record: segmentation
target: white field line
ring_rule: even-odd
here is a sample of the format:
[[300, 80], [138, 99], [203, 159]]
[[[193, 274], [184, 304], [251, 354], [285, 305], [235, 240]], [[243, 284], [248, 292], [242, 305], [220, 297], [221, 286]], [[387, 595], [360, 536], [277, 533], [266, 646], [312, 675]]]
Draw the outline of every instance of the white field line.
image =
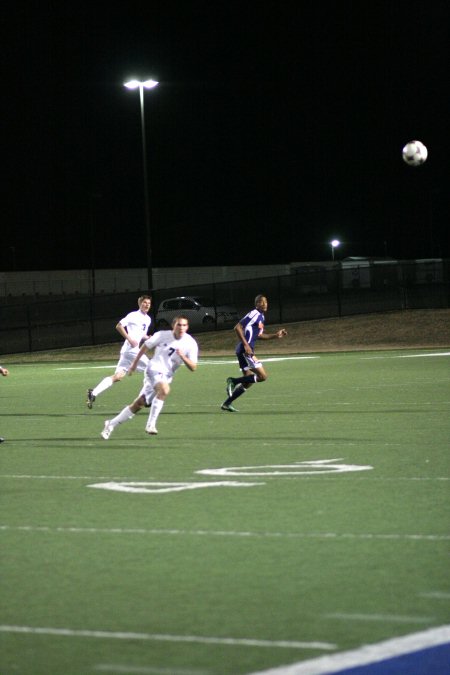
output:
[[255, 672], [248, 675], [327, 675], [358, 667], [381, 662], [387, 659], [393, 658], [450, 643], [450, 625], [448, 625], [397, 638], [390, 639], [373, 645], [366, 645], [360, 648], [329, 656], [325, 656], [285, 666], [277, 667], [262, 671]]
[[62, 527], [23, 525], [14, 526], [3, 524], [0, 527], [1, 532], [17, 532], [62, 534], [101, 534], [174, 536], [217, 537], [268, 539], [316, 539], [332, 541], [348, 540], [355, 541], [376, 541], [380, 540], [397, 541], [423, 541], [434, 542], [450, 540], [450, 535], [422, 534], [409, 534], [331, 533], [271, 532], [196, 530], [163, 529], [130, 528]]
[[435, 621], [435, 617], [408, 616], [388, 614], [375, 614], [353, 613], [330, 613], [323, 616], [327, 619], [334, 619], [348, 621], [365, 621], [390, 623], [388, 622], [397, 623], [432, 623]]
[[450, 356], [450, 352], [435, 352], [431, 353], [406, 354], [384, 355], [378, 355], [361, 357], [361, 360], [389, 359], [396, 358], [410, 358], [431, 357]]
[[[404, 358], [434, 357], [445, 356], [450, 356], [450, 352], [436, 352], [432, 353], [404, 354], [388, 355], [362, 356], [354, 355], [361, 360], [381, 359]], [[319, 355], [292, 355], [288, 356], [278, 356], [268, 357], [260, 356], [260, 360], [265, 363], [272, 362], [277, 362], [295, 360], [313, 360], [323, 358]], [[86, 370], [111, 369], [115, 367], [115, 363], [111, 363], [113, 364], [92, 366], [86, 364], [78, 366], [62, 367], [57, 367], [53, 370], [61, 371]], [[199, 359], [199, 366], [218, 365], [225, 365], [236, 364], [236, 359], [219, 360], [209, 359]]]
[[98, 664], [93, 667], [94, 672], [119, 673], [125, 675], [207, 675], [210, 671], [194, 669], [155, 667], [136, 666], [116, 664]]
[[[265, 358], [262, 356], [259, 360], [267, 362], [298, 360], [312, 360], [322, 358], [317, 355], [299, 355], [297, 356], [291, 356], [269, 357]], [[84, 364], [86, 365], [63, 367], [55, 367], [54, 370], [61, 371], [101, 369], [110, 369], [115, 368], [115, 364], [93, 366]], [[199, 359], [199, 366], [218, 365], [236, 365], [236, 359], [219, 360], [207, 359], [205, 360]]]
[[399, 355], [395, 358], [408, 358], [427, 357], [446, 356], [450, 356], [450, 352], [441, 352], [437, 353], [416, 354], [411, 354]]
[[314, 641], [259, 640], [261, 639], [205, 636], [160, 634], [93, 630], [76, 630], [64, 628], [0, 625], [0, 632], [7, 633], [39, 635], [49, 635], [65, 637], [74, 637], [122, 640], [135, 640], [165, 642], [182, 643], [212, 644], [233, 646], [279, 648], [294, 649], [307, 649], [334, 650], [337, 646], [333, 643]]
[[[350, 478], [340, 473], [336, 477], [332, 474], [317, 473], [313, 476], [304, 473], [300, 476], [304, 481], [309, 479], [316, 480], [322, 476], [328, 481], [336, 479], [340, 481], [346, 480], [359, 481], [364, 480], [388, 482], [413, 481], [449, 481], [450, 477], [427, 477], [423, 476], [415, 477], [386, 477], [359, 475]], [[127, 482], [137, 480], [142, 480], [142, 478], [117, 476], [104, 476], [44, 475], [14, 474], [0, 474], [0, 479], [63, 480], [116, 481]], [[283, 474], [272, 476], [265, 473], [264, 478], [286, 478], [286, 480], [296, 479], [299, 477]], [[147, 476], [145, 480], [156, 480], [151, 476]], [[306, 445], [312, 445], [308, 442]], [[263, 445], [268, 445], [264, 442]]]
[[422, 592], [418, 594], [419, 597], [442, 600], [450, 600], [450, 592], [436, 591], [431, 591], [427, 592]]

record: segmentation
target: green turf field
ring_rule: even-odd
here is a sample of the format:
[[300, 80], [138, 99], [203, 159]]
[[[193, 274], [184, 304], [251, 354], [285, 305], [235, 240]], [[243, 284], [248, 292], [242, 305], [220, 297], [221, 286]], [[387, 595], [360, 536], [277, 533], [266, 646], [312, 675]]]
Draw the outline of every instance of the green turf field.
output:
[[128, 378], [99, 397], [90, 412], [85, 406], [85, 390], [113, 371], [102, 363], [54, 363], [8, 366], [11, 374], [0, 382], [1, 476], [2, 597], [0, 674], [5, 675], [85, 675], [103, 673], [186, 675], [241, 675], [324, 656], [443, 625], [450, 621], [449, 522], [450, 369], [448, 352], [427, 350], [328, 354], [265, 360], [269, 381], [255, 386], [237, 401], [238, 415], [220, 411], [226, 376], [239, 374], [232, 359], [204, 359], [195, 374], [181, 368], [159, 421], [157, 438], [145, 434], [146, 411], [115, 431], [108, 442], [99, 437], [105, 420], [120, 411], [140, 391], [141, 375]]

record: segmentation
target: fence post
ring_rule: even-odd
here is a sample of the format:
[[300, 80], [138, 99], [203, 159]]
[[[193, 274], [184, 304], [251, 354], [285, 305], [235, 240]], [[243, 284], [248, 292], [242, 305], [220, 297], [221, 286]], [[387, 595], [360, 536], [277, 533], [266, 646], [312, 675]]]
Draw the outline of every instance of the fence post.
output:
[[94, 306], [95, 296], [90, 295], [89, 298], [89, 315], [91, 327], [91, 341], [92, 345], [95, 345], [95, 327]]
[[278, 305], [279, 307], [279, 323], [282, 324], [283, 322], [283, 312], [282, 301], [281, 282], [281, 278], [279, 275], [277, 278]]
[[31, 324], [30, 307], [28, 304], [26, 310], [27, 326], [28, 336], [29, 352], [32, 352], [32, 333]]
[[341, 317], [342, 315], [342, 309], [341, 290], [341, 286], [342, 270], [338, 267], [340, 266], [336, 266], [336, 280], [337, 298], [338, 316]]

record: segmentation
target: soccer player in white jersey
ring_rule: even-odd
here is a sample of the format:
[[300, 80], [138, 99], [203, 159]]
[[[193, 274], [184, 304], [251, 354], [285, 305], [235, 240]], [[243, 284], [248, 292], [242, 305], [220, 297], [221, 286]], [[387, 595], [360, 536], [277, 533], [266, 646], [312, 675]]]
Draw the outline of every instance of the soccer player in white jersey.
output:
[[[151, 299], [148, 295], [144, 295], [138, 298], [138, 305], [139, 309], [129, 313], [117, 323], [116, 328], [124, 340], [114, 375], [103, 378], [95, 388], [87, 390], [87, 407], [91, 409], [96, 398], [100, 394], [117, 382], [123, 379], [135, 357], [138, 352], [142, 339], [147, 338], [151, 323], [151, 319], [148, 315], [151, 305]], [[137, 366], [138, 370], [143, 372], [145, 370], [148, 360], [146, 356], [142, 356]]]
[[145, 430], [148, 434], [153, 435], [157, 434], [156, 423], [158, 417], [170, 392], [170, 385], [177, 369], [184, 363], [190, 371], [196, 371], [198, 359], [198, 345], [195, 339], [187, 333], [189, 326], [187, 317], [177, 315], [172, 322], [172, 330], [158, 331], [144, 343], [129, 368], [128, 372], [129, 376], [136, 370], [140, 360], [146, 352], [154, 350], [153, 356], [148, 362], [145, 373], [143, 386], [137, 398], [129, 405], [124, 408], [117, 416], [110, 420], [106, 420], [101, 435], [107, 441], [111, 434], [118, 425], [132, 419], [143, 406], [150, 407], [150, 411]]
[[268, 308], [268, 301], [265, 295], [257, 295], [255, 299], [255, 308], [247, 313], [236, 325], [234, 329], [239, 338], [235, 351], [243, 376], [238, 378], [228, 377], [226, 385], [228, 397], [221, 406], [222, 411], [237, 412], [232, 403], [240, 396], [245, 393], [247, 389], [255, 383], [262, 382], [268, 378], [262, 363], [255, 355], [254, 350], [255, 344], [258, 339], [280, 339], [287, 335], [287, 331], [283, 328], [272, 334], [264, 333], [265, 313]]

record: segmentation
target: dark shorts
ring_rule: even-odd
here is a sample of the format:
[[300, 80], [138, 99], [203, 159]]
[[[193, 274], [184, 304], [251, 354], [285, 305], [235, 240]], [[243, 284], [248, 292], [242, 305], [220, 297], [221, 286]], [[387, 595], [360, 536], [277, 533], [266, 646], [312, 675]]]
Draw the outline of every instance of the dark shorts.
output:
[[237, 354], [239, 366], [242, 371], [252, 370], [257, 369], [263, 365], [256, 356], [250, 356], [245, 353]]

